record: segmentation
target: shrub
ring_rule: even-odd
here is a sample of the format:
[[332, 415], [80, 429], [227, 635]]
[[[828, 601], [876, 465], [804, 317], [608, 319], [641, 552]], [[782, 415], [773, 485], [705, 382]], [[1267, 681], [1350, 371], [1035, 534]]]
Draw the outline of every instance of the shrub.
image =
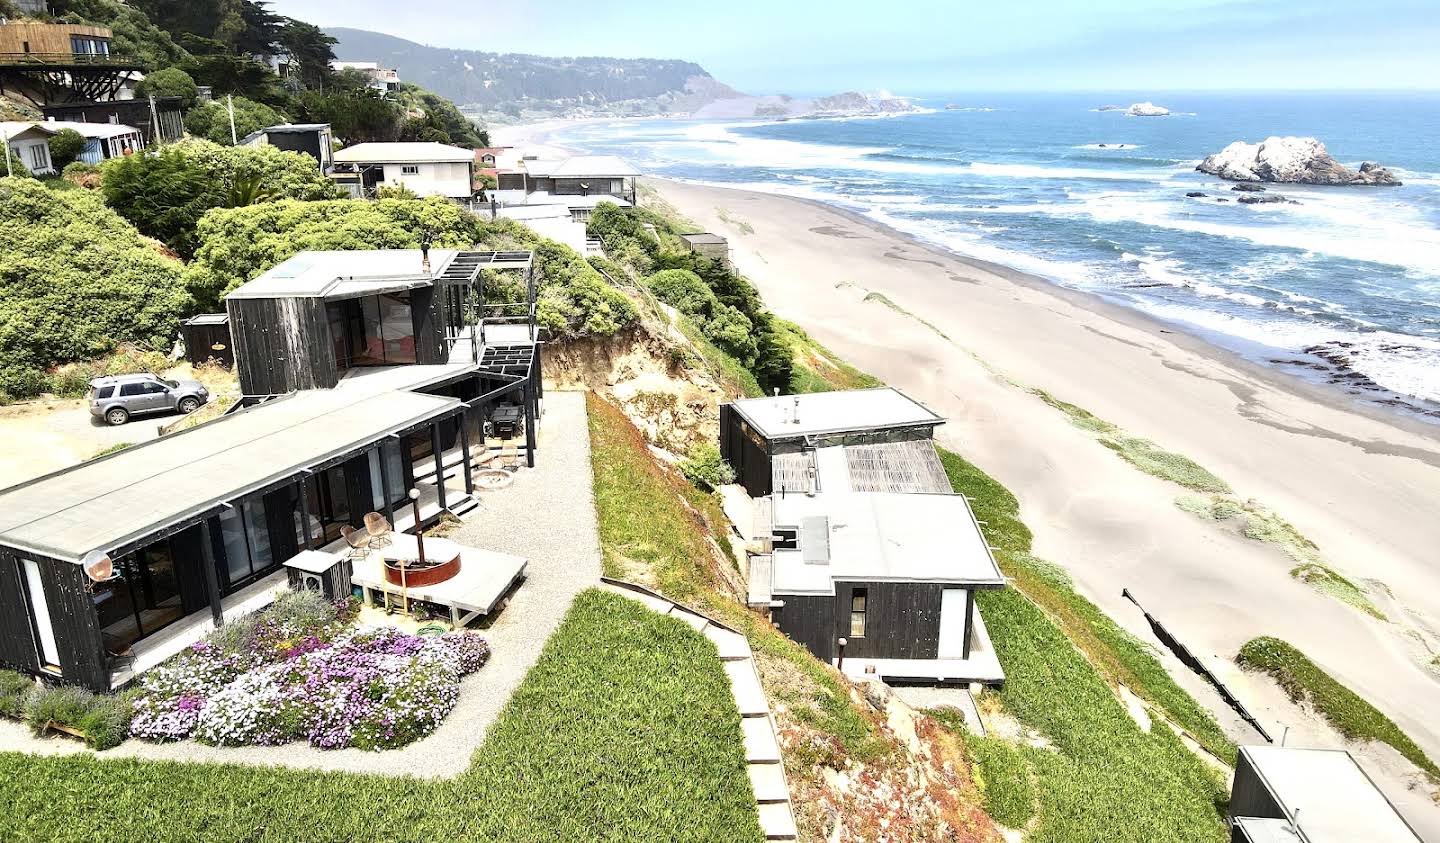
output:
[[27, 676], [16, 671], [8, 670], [0, 670], [0, 715], [19, 719], [24, 716], [26, 701], [29, 695], [36, 687], [34, 680]]
[[198, 87], [193, 77], [185, 71], [177, 67], [169, 67], [152, 72], [137, 84], [136, 89], [137, 98], [144, 99], [150, 96], [162, 97], [175, 96], [181, 98], [181, 109], [187, 111], [195, 107], [199, 94]]
[[718, 447], [709, 443], [698, 445], [680, 465], [680, 469], [687, 479], [703, 489], [713, 490], [734, 482], [736, 476], [734, 471], [722, 458]]
[[62, 171], [62, 178], [71, 183], [89, 189], [97, 189], [103, 184], [100, 167], [97, 165], [79, 161], [74, 161], [65, 166]]
[[[230, 103], [225, 100], [215, 100], [192, 108], [185, 117], [185, 127], [188, 132], [217, 144], [231, 146]], [[242, 97], [233, 97], [233, 103], [235, 127], [234, 136], [237, 140], [257, 130], [286, 122], [284, 116], [268, 105]]]
[[84, 149], [88, 141], [85, 137], [75, 130], [66, 127], [51, 137], [47, 141], [52, 161], [52, 166], [62, 170], [74, 161]]
[[402, 182], [391, 185], [389, 184], [380, 187], [376, 192], [376, 199], [389, 199], [414, 200], [419, 198], [417, 194]]
[[702, 327], [702, 332], [718, 346], [748, 366], [752, 366], [756, 361], [758, 346], [751, 321], [737, 309], [728, 305], [720, 304], [715, 310], [713, 315]]
[[130, 702], [123, 697], [95, 694], [84, 689], [70, 686], [39, 686], [26, 697], [24, 719], [36, 735], [42, 734], [51, 723], [84, 733], [87, 746], [99, 750], [107, 749], [119, 744], [128, 735], [131, 713]]
[[686, 314], [703, 320], [708, 319], [712, 311], [718, 304], [714, 294], [698, 275], [687, 270], [679, 269], [668, 269], [654, 274], [646, 279], [645, 284], [659, 299]]
[[125, 342], [144, 348], [168, 348], [191, 301], [181, 286], [179, 263], [158, 253], [131, 225], [104, 206], [98, 195], [85, 191], [55, 192], [35, 183], [16, 179], [0, 179], [0, 391], [15, 399], [35, 395], [48, 385], [42, 370], [58, 364], [101, 357]]

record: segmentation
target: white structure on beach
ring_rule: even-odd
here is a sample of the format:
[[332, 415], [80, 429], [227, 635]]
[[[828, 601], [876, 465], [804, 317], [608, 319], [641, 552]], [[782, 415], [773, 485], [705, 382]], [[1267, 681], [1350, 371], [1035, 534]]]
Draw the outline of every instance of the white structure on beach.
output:
[[368, 195], [380, 187], [402, 185], [420, 196], [435, 195], [468, 200], [473, 194], [472, 175], [475, 154], [469, 149], [432, 142], [404, 142], [400, 143], [362, 143], [336, 152], [333, 159], [336, 166], [331, 178], [357, 195]]

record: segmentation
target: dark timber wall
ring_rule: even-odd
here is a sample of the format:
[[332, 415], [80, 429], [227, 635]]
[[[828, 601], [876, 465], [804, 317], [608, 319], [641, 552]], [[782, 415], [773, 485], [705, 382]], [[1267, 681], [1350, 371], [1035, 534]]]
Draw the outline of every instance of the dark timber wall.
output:
[[22, 591], [24, 587], [20, 572], [18, 557], [7, 549], [0, 548], [0, 664], [31, 672], [38, 669], [36, 650], [29, 621], [27, 605]]
[[784, 606], [772, 610], [772, 618], [783, 632], [808, 649], [824, 662], [835, 658], [837, 633], [835, 613], [836, 599], [832, 596], [808, 596], [776, 595], [776, 599], [783, 601]]
[[1241, 751], [1238, 755], [1230, 803], [1230, 817], [1284, 818], [1283, 811], [1245, 754]]
[[771, 460], [766, 450], [747, 433], [748, 426], [732, 406], [723, 403], [719, 409], [720, 448], [722, 457], [735, 471], [739, 482], [753, 498], [772, 494]]
[[226, 303], [241, 390], [245, 395], [276, 395], [300, 389], [331, 388], [338, 383], [339, 376], [328, 325], [324, 300], [319, 298], [288, 298], [284, 299], [228, 299]]
[[64, 682], [99, 689], [109, 689], [109, 673], [104, 654], [98, 618], [86, 584], [88, 580], [80, 565], [72, 562], [30, 557], [35, 558], [40, 567], [63, 676]]
[[[838, 638], [847, 637], [846, 656], [883, 659], [934, 659], [938, 657], [938, 643], [943, 585], [927, 583], [838, 582], [835, 596], [799, 596], [776, 594], [775, 599], [784, 601], [784, 606], [772, 611], [772, 617], [782, 631], [823, 660], [835, 659]], [[867, 589], [866, 636], [850, 637], [850, 609], [853, 592], [857, 588]]]

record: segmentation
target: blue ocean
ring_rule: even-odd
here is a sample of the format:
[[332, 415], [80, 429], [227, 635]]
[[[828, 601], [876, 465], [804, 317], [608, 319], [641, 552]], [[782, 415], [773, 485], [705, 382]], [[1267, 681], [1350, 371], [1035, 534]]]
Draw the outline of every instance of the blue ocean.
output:
[[[915, 100], [921, 112], [881, 118], [700, 121], [632, 120], [577, 124], [552, 135], [552, 142], [596, 153], [621, 155], [655, 175], [800, 196], [836, 204], [966, 256], [999, 262], [1139, 309], [1259, 361], [1375, 396], [1380, 390], [1434, 412], [1440, 390], [1440, 94], [1153, 94], [1003, 95], [956, 94]], [[1230, 184], [1194, 171], [1200, 159], [1236, 140], [1258, 141], [1272, 135], [1315, 136], [1348, 167], [1373, 159], [1396, 171], [1405, 185], [1391, 188], [1271, 186], [1299, 204], [1240, 204]], [[1167, 117], [1135, 117], [1099, 107], [1143, 101], [1153, 101], [1172, 110]]]

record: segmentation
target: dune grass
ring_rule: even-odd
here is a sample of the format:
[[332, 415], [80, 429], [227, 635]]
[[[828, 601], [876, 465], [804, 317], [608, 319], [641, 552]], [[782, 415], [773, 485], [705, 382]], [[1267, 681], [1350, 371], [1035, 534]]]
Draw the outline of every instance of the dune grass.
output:
[[796, 324], [784, 320], [776, 319], [776, 326], [783, 338], [790, 343], [793, 350], [793, 362], [790, 393], [799, 394], [840, 390], [863, 389], [883, 386], [883, 382], [865, 373], [846, 362], [815, 340]]
[[[958, 455], [941, 450], [942, 461], [956, 491], [967, 495], [1014, 588], [980, 593], [978, 603], [1008, 680], [997, 696], [1009, 714], [1047, 738], [1053, 749], [1007, 744], [1008, 751], [984, 746], [976, 751], [987, 805], [1009, 825], [1023, 825], [1033, 813], [1035, 824], [1026, 841], [1223, 841], [1226, 837], [1222, 818], [1225, 790], [1207, 765], [1194, 755], [1162, 719], [1154, 718], [1149, 732], [1142, 731], [1118, 699], [1113, 684], [1123, 683], [1220, 758], [1233, 759], [1234, 750], [1211, 716], [1173, 682], [1150, 650], [1073, 590], [1060, 570], [1030, 555], [1031, 533], [1020, 519], [1018, 502], [1007, 489]], [[1029, 775], [1020, 776], [1015, 764], [1023, 763]]]
[[179, 840], [214, 841], [354, 841], [358, 840], [569, 841], [690, 839], [752, 841], [761, 839], [740, 743], [739, 718], [712, 644], [687, 626], [618, 595], [592, 590], [582, 593], [491, 730], [468, 771], [456, 779], [438, 781], [226, 765], [104, 760], [87, 755], [48, 758], [0, 753], [0, 839], [11, 841]]
[[1440, 768], [1399, 726], [1368, 702], [1332, 677], [1291, 644], [1273, 637], [1258, 637], [1242, 645], [1236, 662], [1246, 669], [1265, 673], [1273, 677], [1294, 702], [1311, 707], [1322, 715], [1326, 721], [1349, 740], [1382, 742], [1388, 744], [1435, 779], [1440, 780]]

